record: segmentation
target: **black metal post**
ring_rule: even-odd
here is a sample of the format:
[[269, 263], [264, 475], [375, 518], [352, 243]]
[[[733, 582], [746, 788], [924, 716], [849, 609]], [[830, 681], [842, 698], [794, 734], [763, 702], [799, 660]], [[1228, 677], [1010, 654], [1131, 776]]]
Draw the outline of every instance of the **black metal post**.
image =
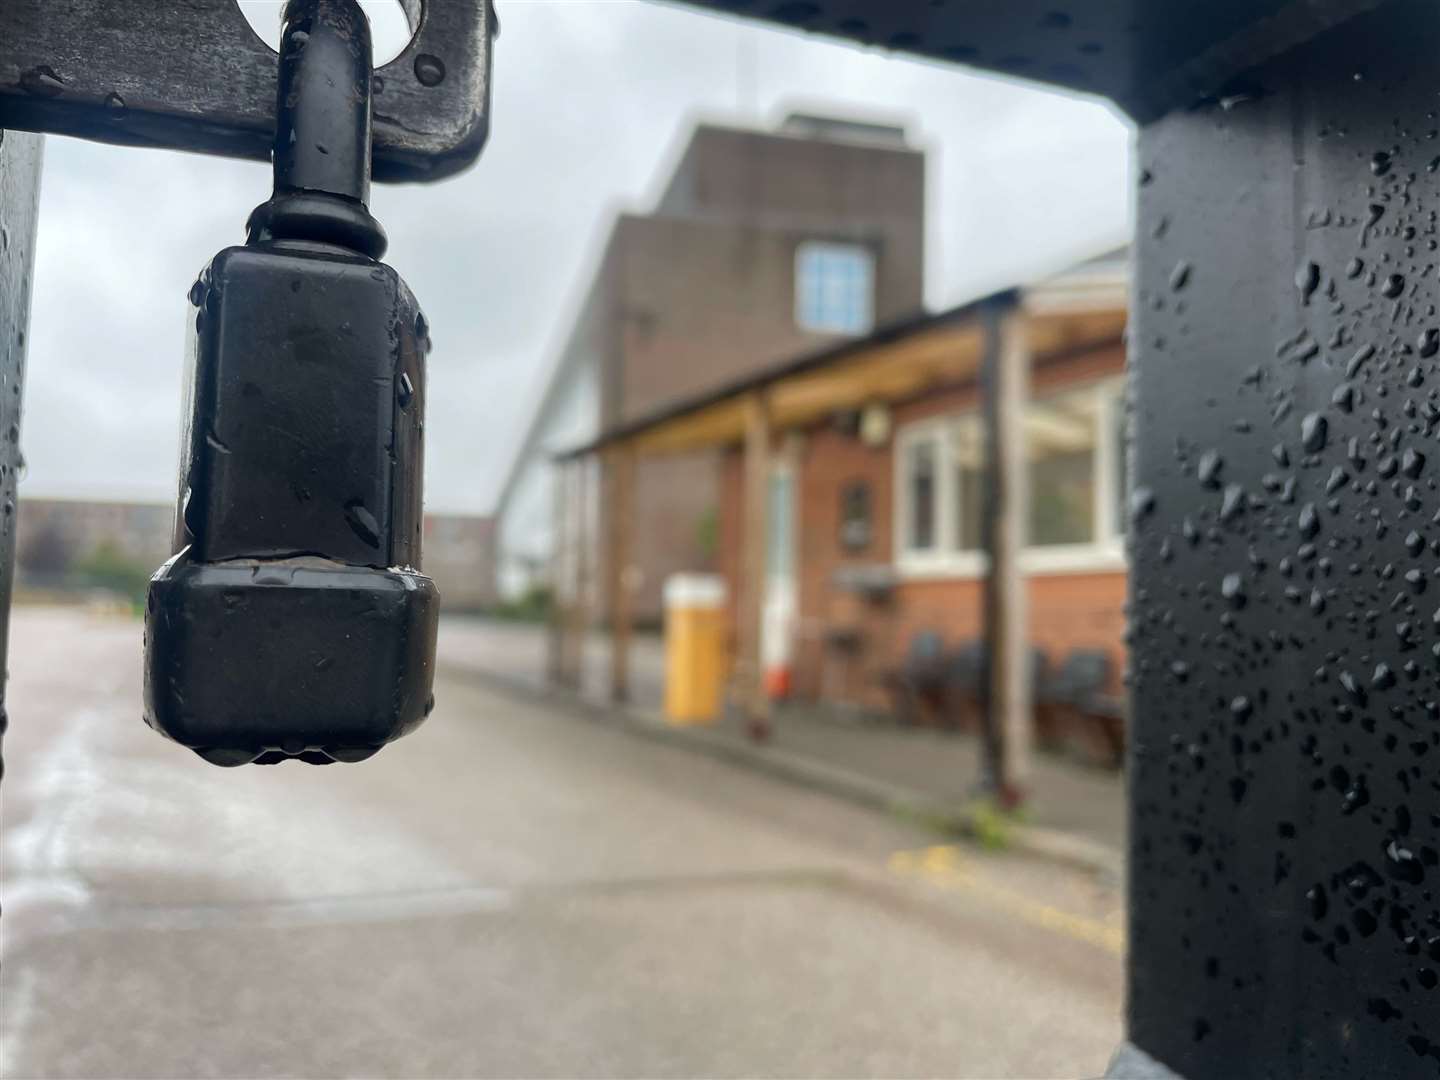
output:
[[[13, 591], [17, 520], [17, 485], [23, 461], [20, 445], [20, 430], [43, 143], [43, 137], [0, 129], [0, 738], [9, 726], [5, 703], [10, 610]], [[0, 779], [4, 773], [4, 761], [0, 757]]]
[[1131, 636], [1133, 683], [1130, 1040], [1151, 1058], [1188, 1077], [1434, 1077], [1440, 1070], [1440, 448], [1440, 251], [1439, 9], [1424, 0], [1394, 0], [1286, 53], [1223, 89], [1211, 103], [1148, 124], [1139, 134], [1138, 277], [1132, 326], [1134, 469]]
[[21, 414], [43, 142], [43, 137], [0, 129], [0, 735], [5, 730], [4, 687], [15, 554], [18, 479], [23, 463], [20, 447]]

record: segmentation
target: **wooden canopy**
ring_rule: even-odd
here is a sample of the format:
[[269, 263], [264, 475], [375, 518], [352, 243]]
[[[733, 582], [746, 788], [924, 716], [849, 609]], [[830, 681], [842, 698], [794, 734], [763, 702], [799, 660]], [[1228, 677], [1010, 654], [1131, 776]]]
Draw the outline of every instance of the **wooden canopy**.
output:
[[[887, 327], [870, 337], [832, 347], [684, 401], [615, 428], [595, 440], [556, 455], [558, 461], [571, 460], [609, 448], [628, 447], [641, 458], [739, 444], [745, 439], [747, 399], [755, 391], [764, 389], [770, 427], [781, 430], [799, 428], [834, 414], [876, 403], [891, 403], [910, 399], [932, 389], [963, 384], [976, 379], [984, 355], [985, 335], [977, 304]], [[1035, 361], [1118, 340], [1125, 323], [1124, 310], [1024, 311], [1025, 335]]]

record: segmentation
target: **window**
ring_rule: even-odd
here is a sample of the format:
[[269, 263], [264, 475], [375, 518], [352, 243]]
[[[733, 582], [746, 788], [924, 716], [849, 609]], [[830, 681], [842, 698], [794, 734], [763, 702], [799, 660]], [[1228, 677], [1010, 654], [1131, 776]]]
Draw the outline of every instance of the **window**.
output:
[[936, 485], [935, 481], [937, 448], [933, 439], [922, 439], [911, 443], [908, 453], [906, 491], [908, 508], [906, 541], [905, 546], [908, 551], [930, 551], [936, 547]]
[[840, 491], [840, 523], [839, 538], [841, 546], [847, 552], [859, 552], [869, 547], [872, 535], [871, 493], [869, 484], [864, 481], [850, 481]]
[[952, 517], [953, 526], [952, 547], [961, 552], [978, 552], [982, 546], [982, 522], [984, 511], [984, 482], [983, 471], [985, 452], [982, 426], [975, 417], [965, 417], [954, 422], [949, 432], [951, 448], [951, 482], [953, 486]]
[[[1126, 487], [1123, 397], [1120, 380], [1107, 380], [1075, 390], [1036, 398], [1025, 410], [1024, 434], [1027, 463], [1027, 545], [1022, 555], [1023, 566], [1033, 572], [1056, 572], [1121, 566]], [[982, 530], [984, 522], [984, 430], [978, 413], [921, 421], [902, 427], [896, 435], [897, 553], [902, 570], [925, 574], [974, 574], [983, 569]]]
[[872, 252], [862, 245], [812, 241], [800, 244], [796, 253], [795, 278], [795, 307], [797, 324], [805, 330], [859, 335], [869, 332], [873, 325], [874, 263]]
[[919, 423], [905, 428], [897, 442], [897, 489], [900, 494], [898, 509], [902, 526], [899, 548], [902, 561], [935, 569], [958, 561], [972, 564], [980, 552], [983, 505], [983, 431], [975, 415]]
[[768, 506], [766, 522], [766, 575], [770, 581], [788, 581], [793, 578], [794, 547], [793, 522], [794, 495], [793, 491], [794, 477], [789, 468], [777, 467], [770, 472], [768, 483]]
[[1028, 543], [1037, 547], [1088, 544], [1096, 540], [1096, 449], [1100, 434], [1097, 424], [1098, 396], [1092, 393], [1068, 394], [1032, 403], [1025, 413], [1026, 452], [1029, 469]]

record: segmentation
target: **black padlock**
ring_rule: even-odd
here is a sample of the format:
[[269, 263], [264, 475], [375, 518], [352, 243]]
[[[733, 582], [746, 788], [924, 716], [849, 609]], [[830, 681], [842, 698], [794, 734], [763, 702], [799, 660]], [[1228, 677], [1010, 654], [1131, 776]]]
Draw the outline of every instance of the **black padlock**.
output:
[[151, 580], [146, 621], [145, 720], [215, 764], [359, 761], [417, 726], [430, 711], [439, 598], [433, 582], [420, 573], [423, 410], [428, 330], [419, 306], [394, 270], [379, 261], [387, 241], [369, 210], [372, 60], [368, 23], [354, 0], [288, 0], [280, 49], [273, 196], [250, 215], [246, 244], [218, 253], [194, 285], [187, 429], [183, 435], [174, 556]]

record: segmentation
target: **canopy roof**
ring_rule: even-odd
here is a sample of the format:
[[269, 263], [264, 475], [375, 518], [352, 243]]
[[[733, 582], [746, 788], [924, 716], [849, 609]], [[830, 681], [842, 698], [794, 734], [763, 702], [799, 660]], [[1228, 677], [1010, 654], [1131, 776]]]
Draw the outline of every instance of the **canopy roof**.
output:
[[[915, 318], [883, 328], [868, 337], [830, 347], [682, 401], [612, 429], [594, 440], [556, 455], [557, 460], [569, 460], [623, 444], [644, 456], [701, 450], [738, 443], [745, 437], [746, 398], [763, 390], [770, 424], [779, 429], [795, 428], [870, 404], [899, 402], [942, 387], [961, 385], [976, 379], [985, 351], [985, 321], [981, 315], [986, 305], [1017, 306], [1018, 294], [1008, 291], [943, 313]], [[1122, 306], [1085, 310], [1030, 310], [1022, 307], [1031, 355], [1037, 360], [1119, 341], [1127, 316]]]

